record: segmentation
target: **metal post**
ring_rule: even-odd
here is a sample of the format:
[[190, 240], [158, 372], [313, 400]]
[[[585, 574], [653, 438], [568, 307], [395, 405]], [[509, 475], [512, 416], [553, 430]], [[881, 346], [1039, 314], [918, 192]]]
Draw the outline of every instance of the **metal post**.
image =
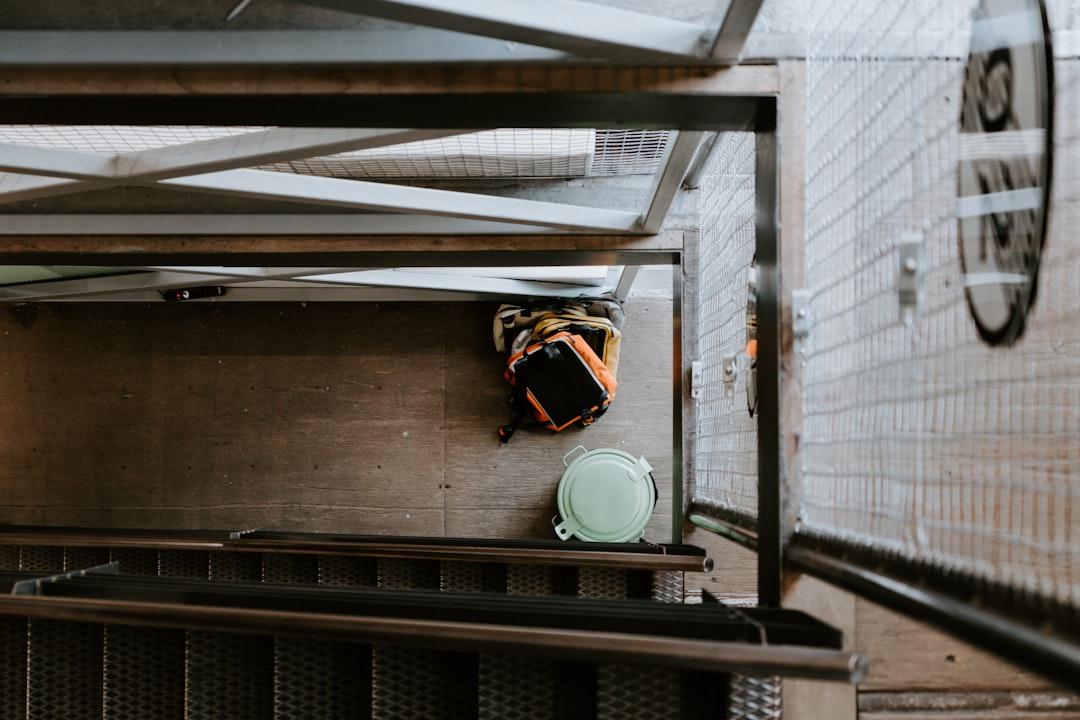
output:
[[682, 345], [682, 309], [683, 275], [682, 254], [672, 265], [672, 375], [673, 383], [672, 398], [672, 543], [680, 545], [683, 541], [684, 492], [683, 457], [683, 368]]
[[757, 294], [758, 312], [758, 374], [759, 378], [758, 443], [758, 584], [759, 605], [778, 608], [781, 600], [782, 536], [780, 406], [780, 335], [781, 321], [780, 306], [778, 204], [779, 182], [777, 137], [774, 123], [757, 131], [755, 153], [756, 245], [758, 268]]

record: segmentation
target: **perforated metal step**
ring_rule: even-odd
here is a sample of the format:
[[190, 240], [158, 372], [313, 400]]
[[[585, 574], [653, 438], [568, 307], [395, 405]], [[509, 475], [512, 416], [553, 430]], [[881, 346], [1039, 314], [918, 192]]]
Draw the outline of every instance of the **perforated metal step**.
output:
[[103, 700], [105, 720], [174, 720], [184, 717], [185, 699], [185, 631], [131, 626], [110, 625], [105, 627]]
[[372, 650], [368, 644], [324, 642], [306, 639], [277, 638], [275, 642], [274, 685], [274, 720], [296, 720], [317, 718], [321, 720], [351, 720], [370, 716], [372, 675]]
[[53, 720], [57, 718], [68, 720], [101, 720], [103, 713], [102, 699], [103, 685], [103, 626], [99, 624], [32, 619], [28, 628], [25, 717], [29, 720]]
[[28, 620], [21, 618], [0, 617], [0, 718], [16, 718], [25, 716], [26, 708], [27, 674], [27, 638]]
[[187, 720], [213, 720], [224, 718], [235, 720], [263, 720], [272, 716], [274, 691], [274, 641], [271, 637], [199, 632], [187, 632], [186, 642]]
[[473, 720], [478, 715], [478, 662], [477, 655], [385, 646], [376, 646], [373, 655], [373, 686], [372, 717], [378, 720], [409, 718], [416, 720]]

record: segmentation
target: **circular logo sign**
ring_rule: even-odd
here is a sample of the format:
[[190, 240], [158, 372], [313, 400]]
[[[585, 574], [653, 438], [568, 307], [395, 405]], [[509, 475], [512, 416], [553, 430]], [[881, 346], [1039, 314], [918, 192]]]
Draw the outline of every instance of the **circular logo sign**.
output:
[[1023, 334], [1026, 317], [1035, 300], [1040, 257], [1043, 248], [1051, 177], [1053, 101], [1052, 56], [1045, 10], [1040, 0], [982, 0], [974, 14], [971, 47], [965, 75], [958, 142], [958, 241], [967, 301], [980, 336], [990, 345], [1011, 345]]

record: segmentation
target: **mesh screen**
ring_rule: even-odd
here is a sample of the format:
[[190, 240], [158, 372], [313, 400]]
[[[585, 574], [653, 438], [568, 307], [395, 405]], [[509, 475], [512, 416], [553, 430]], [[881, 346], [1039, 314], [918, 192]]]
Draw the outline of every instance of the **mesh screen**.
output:
[[[264, 169], [330, 177], [361, 179], [398, 178], [543, 178], [652, 174], [658, 169], [670, 132], [654, 130], [539, 129], [496, 129], [266, 165]], [[156, 149], [269, 130], [265, 127], [154, 126], [94, 126], [0, 125], [0, 142], [106, 153], [122, 153]]]
[[88, 151], [119, 153], [161, 148], [182, 144], [211, 140], [221, 137], [240, 135], [250, 132], [267, 129], [259, 127], [161, 126], [98, 126], [22, 125], [0, 125], [0, 142]]
[[[698, 355], [703, 365], [702, 381], [695, 389], [701, 391], [696, 405], [698, 432], [692, 493], [694, 501], [731, 510], [748, 517], [757, 515], [757, 422], [748, 412], [746, 390], [746, 314], [749, 271], [755, 250], [755, 142], [753, 133], [722, 133], [717, 140], [702, 178], [700, 216], [701, 236], [698, 305]], [[739, 370], [732, 385], [724, 384], [722, 357], [734, 356]]]
[[[1080, 337], [1075, 321], [1080, 295], [1080, 253], [1069, 235], [1076, 210], [1069, 200], [1077, 184], [1077, 60], [1058, 60], [1055, 179], [1051, 226], [1040, 274], [1038, 300], [1022, 341], [1010, 348], [992, 348], [980, 341], [966, 307], [956, 235], [957, 131], [962, 79], [974, 2], [828, 0], [811, 2], [807, 80], [806, 235], [805, 262], [813, 322], [803, 369], [802, 494], [799, 531], [1038, 592], [1080, 605], [1080, 553], [1072, 511], [1080, 491], [1072, 480], [1080, 466], [1080, 367], [1075, 360]], [[925, 243], [925, 300], [907, 321], [899, 311], [896, 287], [898, 245], [906, 233], [921, 233]], [[1076, 10], [1051, 15], [1054, 31], [1076, 27]]]

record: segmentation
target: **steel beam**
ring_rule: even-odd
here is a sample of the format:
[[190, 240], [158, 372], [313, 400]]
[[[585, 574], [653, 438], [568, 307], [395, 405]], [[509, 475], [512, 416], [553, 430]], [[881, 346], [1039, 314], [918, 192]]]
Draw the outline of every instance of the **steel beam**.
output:
[[701, 58], [705, 56], [703, 40], [706, 28], [699, 25], [576, 0], [546, 0], [542, 4], [524, 0], [504, 0], [494, 3], [483, 0], [299, 0], [305, 4], [313, 5], [418, 25], [495, 38], [506, 41], [536, 45], [581, 56], [640, 62], [656, 57]]
[[335, 128], [290, 128], [284, 127], [157, 149], [118, 154], [111, 176], [117, 179], [159, 179], [290, 161], [435, 139], [472, 132], [467, 130], [438, 130]]
[[783, 479], [782, 443], [780, 423], [781, 369], [780, 363], [782, 318], [781, 309], [779, 216], [779, 161], [777, 135], [775, 131], [757, 132], [755, 145], [756, 251], [758, 266], [757, 296], [758, 322], [758, 377], [764, 379], [759, 383], [758, 414], [758, 603], [767, 607], [779, 607], [782, 599], [783, 535], [783, 512], [781, 486]]
[[156, 67], [263, 65], [283, 66], [357, 65], [537, 62], [563, 63], [576, 58], [564, 52], [525, 43], [507, 43], [496, 39], [434, 29], [421, 28], [406, 30], [333, 30], [157, 31], [21, 30], [0, 31], [0, 67], [74, 67]]
[[[57, 178], [11, 173], [0, 173], [0, 204], [22, 201], [32, 200], [105, 188], [110, 186], [110, 182], [97, 182], [91, 183], [79, 180]], [[0, 222], [0, 234], [4, 224]]]
[[634, 282], [640, 270], [640, 265], [631, 265], [627, 266], [623, 266], [619, 272], [618, 279], [614, 293], [616, 299], [620, 301], [625, 301], [629, 295]]
[[83, 180], [95, 180], [108, 179], [114, 177], [114, 164], [115, 156], [101, 153], [14, 143], [0, 143], [0, 171], [20, 174]]
[[733, 65], [739, 62], [745, 42], [764, 0], [720, 0], [718, 10], [719, 21], [710, 29], [709, 37], [710, 41], [709, 57], [723, 64]]
[[222, 137], [205, 141], [125, 153], [102, 153], [10, 143], [0, 143], [0, 170], [15, 174], [50, 177], [63, 180], [44, 181], [10, 180], [15, 186], [7, 190], [0, 184], [0, 203], [95, 190], [111, 186], [227, 170], [441, 138], [471, 132], [464, 130], [361, 129], [349, 128], [275, 128], [269, 130]]
[[[146, 271], [117, 268], [123, 274], [52, 281], [0, 287], [0, 301], [47, 301], [95, 298], [138, 291], [155, 291], [181, 287], [190, 287], [202, 285], [227, 285], [258, 282], [279, 277], [291, 278], [305, 271], [301, 268], [276, 268], [236, 268], [208, 268], [209, 272], [197, 272], [195, 268], [183, 268], [175, 270]], [[309, 268], [305, 270], [319, 273], [319, 269]]]
[[183, 235], [214, 236], [316, 236], [457, 235], [525, 235], [566, 233], [552, 228], [512, 223], [432, 216], [373, 213], [222, 214], [66, 214], [17, 214], [0, 216], [0, 236], [34, 236], [47, 235], [114, 236], [127, 235], [148, 236]]
[[661, 171], [656, 175], [650, 193], [649, 205], [642, 217], [640, 225], [641, 230], [650, 234], [659, 231], [677, 193], [681, 190], [683, 181], [693, 160], [698, 147], [705, 133], [698, 131], [677, 131], [669, 140], [665, 149]]
[[566, 230], [615, 232], [637, 232], [637, 213], [426, 188], [253, 170], [232, 170], [159, 181], [160, 186], [252, 198], [302, 202], [317, 205], [388, 212], [394, 212], [526, 224]]
[[600, 286], [520, 280], [494, 277], [476, 277], [417, 272], [409, 270], [374, 270], [322, 275], [312, 275], [294, 279], [307, 283], [341, 286], [367, 286], [392, 287], [501, 295], [555, 297], [572, 298], [595, 297], [609, 293], [614, 289]]

